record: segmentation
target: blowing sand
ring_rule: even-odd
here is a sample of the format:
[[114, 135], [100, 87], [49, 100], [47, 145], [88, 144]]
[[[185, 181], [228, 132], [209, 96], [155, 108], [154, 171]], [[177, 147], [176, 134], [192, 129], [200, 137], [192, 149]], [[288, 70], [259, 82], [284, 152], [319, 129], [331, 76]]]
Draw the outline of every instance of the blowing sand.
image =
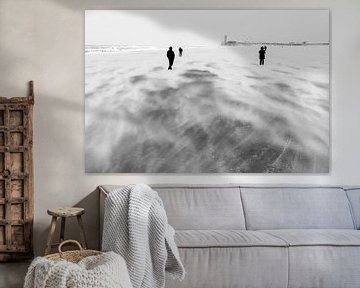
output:
[[155, 50], [109, 54], [86, 54], [85, 72], [86, 146], [85, 164], [87, 172], [190, 173], [212, 173], [217, 172], [242, 173], [323, 173], [329, 171], [329, 46], [268, 47], [264, 66], [258, 66], [258, 47], [253, 46], [223, 47], [215, 48], [184, 48], [183, 57], [176, 57], [172, 72], [167, 70], [166, 49], [162, 51]]

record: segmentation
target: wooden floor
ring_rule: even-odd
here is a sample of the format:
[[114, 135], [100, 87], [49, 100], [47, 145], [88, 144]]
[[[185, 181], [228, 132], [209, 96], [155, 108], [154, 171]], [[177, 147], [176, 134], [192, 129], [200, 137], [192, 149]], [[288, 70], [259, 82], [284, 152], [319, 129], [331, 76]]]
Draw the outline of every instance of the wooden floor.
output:
[[30, 264], [30, 262], [18, 262], [14, 263], [0, 263], [0, 287], [13, 288], [22, 288], [27, 269]]

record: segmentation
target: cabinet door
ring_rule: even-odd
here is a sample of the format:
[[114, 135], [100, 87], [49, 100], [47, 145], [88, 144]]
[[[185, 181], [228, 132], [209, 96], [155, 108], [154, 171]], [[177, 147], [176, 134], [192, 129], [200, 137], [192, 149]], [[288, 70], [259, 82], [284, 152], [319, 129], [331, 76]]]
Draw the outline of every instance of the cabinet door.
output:
[[16, 259], [27, 258], [32, 256], [32, 221], [33, 215], [32, 192], [32, 183], [30, 183], [32, 176], [32, 128], [30, 123], [32, 114], [29, 105], [21, 104], [2, 104], [0, 107], [0, 261], [4, 261]]

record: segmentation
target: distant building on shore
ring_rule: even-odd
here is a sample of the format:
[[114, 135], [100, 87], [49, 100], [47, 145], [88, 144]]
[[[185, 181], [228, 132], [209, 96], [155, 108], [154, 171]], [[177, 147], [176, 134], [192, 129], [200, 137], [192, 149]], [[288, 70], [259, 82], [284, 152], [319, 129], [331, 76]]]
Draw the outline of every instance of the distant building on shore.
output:
[[239, 42], [235, 41], [229, 41], [227, 35], [224, 35], [224, 39], [221, 43], [221, 45], [230, 46], [234, 46], [238, 45]]

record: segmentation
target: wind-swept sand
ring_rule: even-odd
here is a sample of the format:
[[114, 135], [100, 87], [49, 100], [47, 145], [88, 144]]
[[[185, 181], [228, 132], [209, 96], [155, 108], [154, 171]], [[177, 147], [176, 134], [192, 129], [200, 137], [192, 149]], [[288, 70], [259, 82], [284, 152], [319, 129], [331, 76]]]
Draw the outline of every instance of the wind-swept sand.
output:
[[86, 54], [85, 74], [86, 148], [85, 162], [87, 172], [161, 172], [205, 173], [222, 172], [236, 173], [240, 172], [261, 173], [274, 172], [289, 173], [293, 172], [322, 173], [329, 171], [329, 46], [268, 47], [264, 66], [258, 66], [258, 47], [253, 46], [247, 47], [236, 47], [200, 48], [184, 49], [183, 58], [176, 57], [173, 71], [167, 71], [166, 50], [96, 55]]

